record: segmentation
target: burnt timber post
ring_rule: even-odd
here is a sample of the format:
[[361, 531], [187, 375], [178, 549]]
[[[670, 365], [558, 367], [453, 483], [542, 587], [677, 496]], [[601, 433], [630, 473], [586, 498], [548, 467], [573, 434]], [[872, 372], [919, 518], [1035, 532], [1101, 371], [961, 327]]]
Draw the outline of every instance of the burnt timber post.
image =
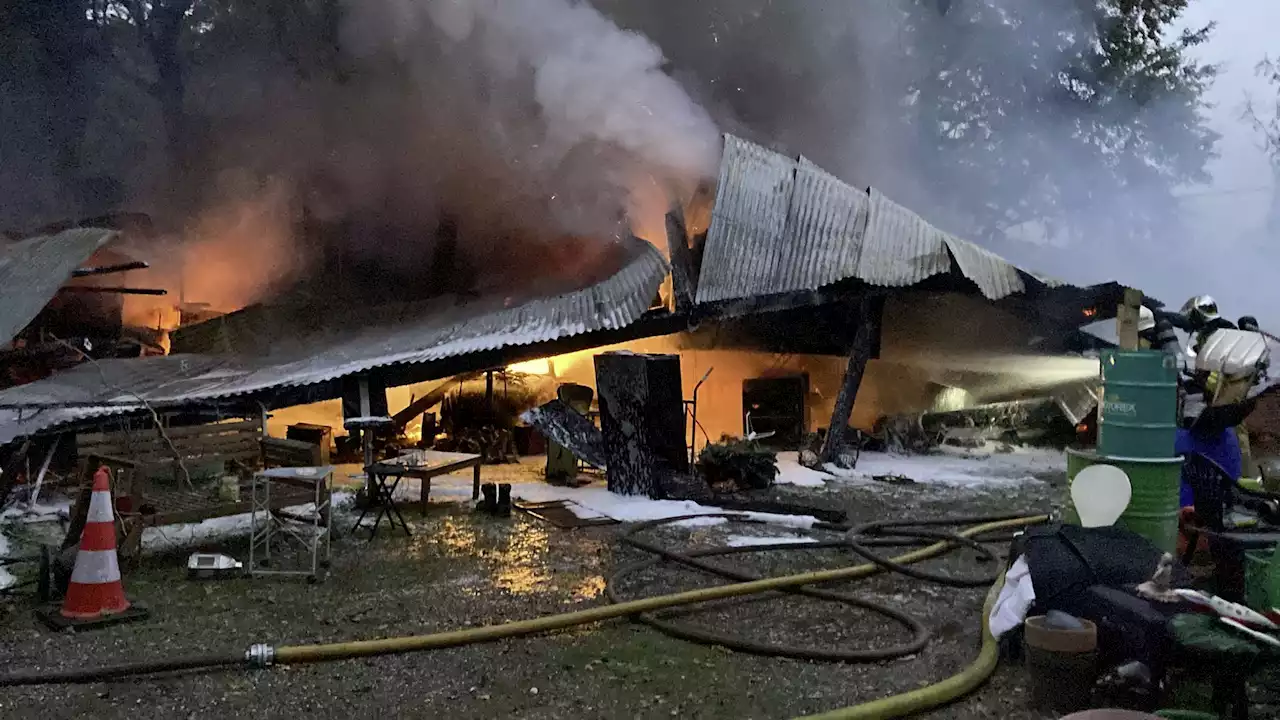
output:
[[856, 303], [856, 316], [857, 325], [842, 386], [837, 397], [826, 436], [818, 458], [818, 466], [837, 461], [840, 451], [845, 448], [848, 424], [857, 396], [858, 391], [879, 332], [879, 315], [876, 311], [875, 304], [878, 298], [865, 293]]
[[696, 294], [696, 276], [692, 254], [688, 245], [687, 229], [682, 210], [677, 207], [666, 214], [666, 230], [669, 252], [676, 312], [687, 312], [692, 310]]
[[675, 474], [689, 472], [679, 355], [644, 355], [621, 352], [598, 354], [594, 359], [604, 441], [607, 485], [610, 492], [625, 495], [642, 495], [658, 499], [666, 482]]

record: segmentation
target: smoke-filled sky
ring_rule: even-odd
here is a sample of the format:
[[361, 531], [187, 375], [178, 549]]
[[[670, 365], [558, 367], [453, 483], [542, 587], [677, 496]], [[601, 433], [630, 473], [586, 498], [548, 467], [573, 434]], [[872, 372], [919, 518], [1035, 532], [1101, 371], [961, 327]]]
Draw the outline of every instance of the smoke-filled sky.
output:
[[[796, 6], [794, 26], [776, 27], [753, 44], [734, 37], [735, 52], [716, 52], [716, 46], [734, 34], [733, 14], [747, 7], [767, 7], [771, 0], [708, 0], [698, 5], [706, 10], [672, 13], [666, 3], [639, 3], [628, 0], [595, 0], [625, 25], [646, 30], [672, 58], [675, 71], [724, 127], [794, 153], [804, 153], [851, 183], [877, 185], [948, 231], [964, 234], [963, 207], [958, 215], [937, 192], [919, 191], [925, 180], [911, 154], [920, 148], [897, 130], [895, 110], [885, 102], [917, 68], [891, 66], [880, 59], [902, 54], [883, 52], [886, 43], [902, 42], [888, 30], [895, 0], [868, 0], [855, 5], [815, 0]], [[1177, 31], [1218, 24], [1209, 41], [1191, 51], [1194, 59], [1219, 66], [1219, 74], [1205, 98], [1214, 106], [1206, 111], [1212, 128], [1221, 135], [1208, 184], [1179, 189], [1179, 208], [1168, 208], [1159, 193], [1132, 192], [1125, 201], [1156, 205], [1158, 215], [1182, 211], [1189, 230], [1183, 237], [1155, 239], [1156, 251], [1144, 256], [1117, 242], [1097, 242], [1091, 251], [1061, 253], [1048, 260], [1040, 249], [1005, 243], [999, 251], [1033, 269], [1080, 284], [1113, 280], [1138, 287], [1175, 308], [1192, 295], [1207, 293], [1216, 296], [1228, 318], [1250, 313], [1280, 328], [1280, 277], [1272, 274], [1280, 264], [1280, 246], [1264, 233], [1272, 192], [1271, 170], [1254, 127], [1241, 116], [1248, 96], [1271, 110], [1278, 90], [1256, 75], [1255, 66], [1264, 56], [1280, 54], [1273, 30], [1280, 21], [1280, 5], [1272, 0], [1193, 0]], [[1074, 146], [1054, 139], [1062, 128], [1033, 116], [1017, 128], [1059, 155], [1051, 170], [1077, 189], [1095, 184], [1097, 177], [1073, 156]], [[1067, 207], [1076, 217], [1097, 215], [1096, 236], [1108, 237], [1107, 206], [1102, 202], [1087, 208]], [[1046, 0], [1044, 8], [1065, 8], [1046, 28], [1024, 27], [1024, 32], [1057, 32], [1073, 23], [1067, 5]], [[1009, 62], [1053, 63], [1054, 57], [1032, 57], [1026, 48], [1008, 48]], [[996, 165], [1016, 161], [1016, 145], [1006, 146], [1007, 156], [983, 158]], [[992, 187], [993, 195], [1011, 191]], [[1000, 10], [1001, 0], [989, 4]]]
[[[297, 249], [273, 241], [287, 235], [301, 196], [320, 219], [376, 217], [385, 227], [364, 224], [347, 233], [358, 251], [399, 266], [431, 261], [431, 230], [443, 210], [460, 217], [462, 242], [484, 270], [531, 271], [532, 258], [551, 256], [561, 272], [590, 264], [580, 250], [513, 253], [533, 240], [549, 249], [563, 235], [608, 236], [619, 234], [623, 212], [649, 225], [669, 201], [715, 173], [719, 131], [734, 132], [810, 158], [853, 184], [877, 186], [945, 229], [964, 235], [970, 209], [950, 203], [946, 188], [929, 188], [919, 155], [930, 147], [903, 131], [898, 104], [927, 52], [903, 53], [902, 42], [928, 43], [895, 34], [895, 0], [698, 0], [348, 0], [340, 39], [358, 72], [343, 85], [298, 76], [279, 56], [252, 49], [203, 57], [191, 80], [189, 107], [212, 121], [215, 176], [201, 182], [209, 210], [186, 226], [197, 265], [266, 250], [267, 262], [234, 263], [208, 277], [210, 290], [236, 285], [236, 302], [252, 300], [270, 265], [290, 263]], [[1223, 135], [1210, 186], [1187, 189], [1181, 201], [1198, 232], [1160, 245], [1159, 257], [1080, 252], [1049, 264], [1035, 248], [1001, 247], [1010, 259], [1077, 283], [1117, 279], [1177, 306], [1190, 294], [1213, 293], [1231, 318], [1249, 312], [1280, 327], [1280, 286], [1267, 273], [1280, 252], [1261, 235], [1272, 178], [1253, 131], [1239, 116], [1247, 92], [1275, 95], [1252, 71], [1269, 47], [1280, 9], [1274, 0], [1192, 0], [1187, 27], [1217, 21], [1219, 28], [1197, 56], [1224, 67], [1210, 95], [1214, 128]], [[158, 212], [154, 111], [143, 99], [108, 95], [99, 105], [123, 107], [139, 126], [133, 137], [110, 135], [109, 149], [132, 148], [123, 169], [136, 208]], [[49, 151], [6, 126], [0, 148], [35, 148], [3, 159], [0, 188], [8, 196], [42, 187], [42, 217], [9, 218], [20, 199], [0, 207], [0, 218], [20, 226], [55, 219], [59, 202], [35, 179]], [[1020, 121], [1003, 150], [1013, 156], [1022, 144], [1048, 157], [1070, 191], [1079, 192], [1095, 184], [1052, 117]], [[1001, 72], [1016, 81], [1055, 63], [1031, 42], [1007, 50]], [[1069, 28], [1074, 1], [1036, 0], [1060, 11], [1044, 28], [1019, 27], [1020, 38]], [[1084, 216], [1098, 218], [1097, 235], [1106, 238], [1108, 207], [1096, 199]], [[998, 168], [1013, 158], [981, 155], [957, 160]], [[1021, 0], [986, 0], [990, 13], [1022, 7]], [[201, 283], [187, 279], [188, 300], [200, 301]], [[990, 189], [1008, 202], [1018, 186]], [[751, 21], [772, 5], [769, 23]]]
[[1220, 157], [1211, 164], [1213, 183], [1207, 187], [1187, 188], [1183, 201], [1199, 241], [1195, 246], [1174, 248], [1176, 252], [1203, 259], [1204, 276], [1200, 278], [1144, 278], [1142, 268], [1134, 268], [1135, 282], [1151, 284], [1150, 292], [1169, 303], [1179, 305], [1192, 294], [1207, 293], [1214, 295], [1229, 318], [1253, 313], [1274, 331], [1280, 326], [1280, 277], [1275, 274], [1280, 265], [1280, 243], [1265, 234], [1267, 215], [1274, 190], [1270, 165], [1260, 147], [1259, 137], [1241, 117], [1247, 97], [1254, 96], [1261, 104], [1274, 103], [1276, 90], [1255, 74], [1255, 64], [1265, 56], [1280, 57], [1280, 44], [1274, 31], [1280, 24], [1280, 4], [1269, 0], [1195, 0], [1188, 9], [1187, 24], [1196, 26], [1215, 20], [1218, 25], [1213, 37], [1197, 51], [1202, 60], [1221, 65], [1221, 72], [1207, 98], [1216, 106], [1208, 111], [1214, 128], [1223, 135], [1218, 146]]

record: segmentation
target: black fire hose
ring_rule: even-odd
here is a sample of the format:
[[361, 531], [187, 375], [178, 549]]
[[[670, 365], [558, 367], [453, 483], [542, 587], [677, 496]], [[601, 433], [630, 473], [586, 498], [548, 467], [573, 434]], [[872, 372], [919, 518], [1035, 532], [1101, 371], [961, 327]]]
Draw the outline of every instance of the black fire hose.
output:
[[[916, 619], [895, 609], [850, 595], [800, 586], [790, 592], [814, 598], [831, 601], [868, 610], [885, 616], [905, 627], [913, 636], [909, 642], [893, 647], [868, 650], [828, 650], [758, 642], [688, 626], [661, 619], [651, 612], [637, 615], [640, 621], [666, 634], [689, 641], [717, 645], [749, 653], [778, 657], [843, 662], [871, 662], [891, 659], [917, 653], [926, 646], [930, 638], [928, 629]], [[710, 517], [743, 522], [755, 522], [740, 514], [721, 514], [715, 515], [685, 516], [641, 523], [623, 534], [620, 538], [625, 544], [652, 553], [655, 557], [624, 566], [615, 571], [606, 585], [606, 595], [610, 602], [617, 604], [626, 601], [618, 592], [617, 588], [625, 577], [656, 565], [667, 560], [736, 582], [748, 582], [761, 579], [757, 576], [706, 563], [698, 558], [731, 554], [787, 549], [809, 549], [846, 547], [845, 541], [755, 545], [726, 548], [710, 548], [683, 553], [675, 552], [635, 537], [638, 533], [655, 527], [696, 517]], [[814, 528], [837, 530], [841, 528], [819, 524]]]
[[[650, 521], [634, 526], [620, 536], [621, 542], [656, 556], [618, 568], [606, 586], [606, 597], [615, 604], [628, 601], [617, 589], [626, 577], [655, 566], [666, 560], [735, 582], [751, 582], [760, 577], [705, 562], [701, 558], [743, 553], [829, 548], [847, 548], [883, 569], [920, 580], [951, 587], [966, 588], [991, 585], [1000, 574], [997, 557], [982, 543], [954, 532], [917, 528], [967, 525], [1016, 519], [1023, 516], [970, 517], [911, 522], [875, 522], [852, 528], [824, 523], [816, 523], [812, 529], [845, 533], [843, 540], [778, 544], [773, 543], [677, 552], [639, 538], [639, 533], [667, 524], [697, 518], [719, 518], [735, 522], [760, 523], [741, 514], [694, 515]], [[880, 662], [916, 654], [926, 646], [930, 638], [929, 630], [917, 619], [895, 608], [848, 594], [800, 586], [787, 592], [864, 609], [891, 619], [911, 633], [911, 640], [892, 647], [869, 649], [824, 649], [762, 642], [679, 623], [659, 617], [656, 613], [643, 613], [635, 616], [643, 623], [668, 635], [689, 641], [716, 645], [747, 653], [795, 659], [846, 662]], [[920, 545], [922, 540], [941, 540], [974, 549], [996, 568], [989, 576], [978, 578], [956, 578], [917, 570], [879, 556], [870, 548]]]
[[219, 655], [189, 656], [172, 659], [145, 661], [63, 670], [38, 670], [13, 672], [0, 677], [0, 687], [11, 686], [53, 684], [82, 684], [108, 681], [131, 676], [178, 672], [192, 670], [202, 670], [245, 665], [244, 653], [230, 653]]

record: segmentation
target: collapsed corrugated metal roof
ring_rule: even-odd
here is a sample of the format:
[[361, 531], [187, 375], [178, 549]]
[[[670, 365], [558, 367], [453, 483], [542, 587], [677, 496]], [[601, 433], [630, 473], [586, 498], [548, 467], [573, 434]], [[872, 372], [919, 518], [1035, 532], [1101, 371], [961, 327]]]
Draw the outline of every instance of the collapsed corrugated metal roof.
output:
[[1018, 268], [979, 246], [946, 233], [874, 190], [856, 189], [803, 157], [793, 159], [727, 134], [714, 207], [706, 240], [696, 300], [705, 303], [816, 289], [850, 278], [878, 286], [905, 287], [954, 269], [977, 285], [984, 296], [993, 300], [1026, 290], [1027, 278], [1052, 286], [1062, 285]]
[[54, 235], [45, 235], [29, 238], [0, 248], [0, 335], [0, 343], [8, 343], [34, 319], [72, 275], [75, 269], [90, 258], [96, 251], [115, 237], [115, 232], [98, 228], [78, 229], [64, 231]]
[[50, 378], [0, 392], [0, 443], [67, 423], [142, 410], [148, 405], [158, 408], [209, 402], [284, 388], [311, 385], [393, 365], [430, 362], [481, 351], [548, 341], [595, 331], [619, 329], [633, 323], [647, 311], [667, 273], [668, 264], [657, 248], [636, 240], [622, 269], [603, 281], [586, 288], [509, 307], [463, 306], [446, 315], [402, 313], [398, 321], [370, 328], [318, 349], [300, 348], [281, 355], [255, 359], [185, 355], [88, 363]]

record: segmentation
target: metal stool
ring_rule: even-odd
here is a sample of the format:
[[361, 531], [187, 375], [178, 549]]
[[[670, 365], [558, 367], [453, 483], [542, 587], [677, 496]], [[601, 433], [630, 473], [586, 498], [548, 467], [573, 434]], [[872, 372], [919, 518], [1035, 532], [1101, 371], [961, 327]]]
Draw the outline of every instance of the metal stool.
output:
[[[331, 493], [332, 467], [270, 468], [254, 474], [251, 483], [251, 537], [248, 568], [250, 576], [273, 575], [294, 575], [305, 576], [313, 582], [321, 579], [323, 569], [328, 568], [331, 557]], [[306, 515], [296, 515], [284, 510], [272, 509], [272, 487], [277, 485], [309, 490], [314, 508]], [[292, 541], [304, 550], [303, 567], [292, 569], [265, 569], [272, 564], [272, 549], [278, 538]]]

